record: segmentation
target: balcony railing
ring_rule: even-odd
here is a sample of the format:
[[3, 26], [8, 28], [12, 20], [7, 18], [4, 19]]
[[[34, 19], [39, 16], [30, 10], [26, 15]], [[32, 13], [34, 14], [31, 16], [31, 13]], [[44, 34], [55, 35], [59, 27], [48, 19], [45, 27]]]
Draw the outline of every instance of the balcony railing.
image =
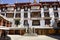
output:
[[44, 12], [49, 12], [49, 9], [44, 9]]
[[6, 13], [14, 13], [14, 10], [6, 10]]
[[51, 19], [53, 17], [43, 17], [43, 19]]
[[36, 10], [31, 9], [31, 12], [40, 12], [41, 10], [40, 9], [36, 9]]
[[39, 12], [32, 12], [31, 14], [31, 18], [40, 18], [41, 17], [41, 13]]
[[41, 16], [31, 16], [31, 18], [41, 18]]

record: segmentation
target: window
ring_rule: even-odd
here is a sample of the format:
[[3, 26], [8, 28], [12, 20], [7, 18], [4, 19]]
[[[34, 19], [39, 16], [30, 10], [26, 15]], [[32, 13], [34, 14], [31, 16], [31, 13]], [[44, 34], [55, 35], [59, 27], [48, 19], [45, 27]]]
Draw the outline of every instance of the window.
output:
[[5, 23], [6, 22], [3, 22], [3, 26], [6, 26]]
[[45, 12], [44, 15], [46, 17], [50, 17], [49, 12]]
[[24, 20], [24, 25], [27, 26], [28, 22], [28, 20]]
[[16, 11], [20, 11], [20, 7], [16, 7]]
[[1, 13], [1, 8], [0, 11]]
[[1, 8], [1, 10], [3, 13], [6, 9], [7, 8]]
[[54, 16], [57, 17], [58, 17], [58, 12], [54, 12]]
[[44, 7], [44, 11], [48, 10], [48, 7], [46, 6], [42, 6]]
[[24, 13], [24, 18], [27, 18], [28, 16], [28, 14], [26, 13]]
[[14, 10], [14, 8], [12, 7], [10, 7], [6, 10]]
[[45, 19], [45, 25], [49, 25], [50, 23], [50, 19]]
[[18, 28], [18, 25], [20, 25], [20, 20], [18, 19], [16, 21], [15, 19], [15, 24]]
[[4, 16], [5, 14], [6, 13], [2, 13], [0, 14]]
[[12, 13], [8, 13], [7, 12], [6, 17], [11, 18], [15, 17], [14, 16], [14, 14]]
[[40, 20], [33, 20], [32, 23], [33, 26], [39, 26], [40, 24]]
[[28, 9], [29, 8], [25, 7], [24, 10], [27, 11]]
[[60, 29], [60, 21], [57, 23], [57, 27], [59, 27]]
[[37, 9], [35, 10], [40, 9], [40, 6], [31, 6], [32, 11], [33, 10]]
[[53, 6], [53, 9], [56, 10], [57, 10], [57, 6]]
[[39, 12], [32, 12], [31, 15], [31, 17], [36, 17], [34, 18], [38, 17], [41, 17], [41, 13]]
[[16, 13], [15, 17], [18, 18], [22, 17], [21, 16], [21, 14], [20, 13]]
[[3, 8], [3, 11], [5, 11], [5, 8]]

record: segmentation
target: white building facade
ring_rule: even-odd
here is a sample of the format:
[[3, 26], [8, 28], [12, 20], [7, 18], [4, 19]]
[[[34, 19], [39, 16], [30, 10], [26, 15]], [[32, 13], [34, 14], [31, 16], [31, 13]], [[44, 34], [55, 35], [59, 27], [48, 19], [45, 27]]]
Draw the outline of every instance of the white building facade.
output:
[[[33, 30], [35, 29], [35, 31], [37, 34], [46, 34], [47, 31], [49, 32], [47, 34], [53, 34], [53, 33], [56, 33], [58, 31], [59, 34], [60, 34], [60, 29], [59, 29], [60, 28], [60, 3], [59, 2], [39, 2], [39, 3], [36, 3], [36, 1], [34, 1], [34, 3], [28, 2], [27, 3], [16, 3], [12, 5], [9, 5], [9, 4], [0, 4], [0, 14], [8, 19], [10, 22], [12, 22], [11, 25], [9, 28], [13, 28], [13, 29], [10, 29], [10, 31], [12, 31], [13, 34], [15, 33], [16, 30], [15, 30], [17, 28], [18, 31], [16, 33], [20, 33], [20, 34], [23, 34], [24, 31], [23, 30], [25, 30], [26, 31], [24, 28], [29, 27], [29, 28], [34, 28]], [[23, 32], [22, 33], [20, 33], [21, 31], [20, 28], [24, 29], [22, 30]], [[56, 29], [59, 29], [59, 30], [55, 31]], [[4, 26], [3, 24], [2, 26]], [[17, 26], [17, 25], [19, 25]], [[15, 29], [13, 30], [13, 29]], [[47, 29], [47, 30], [46, 30]], [[15, 30], [15, 31], [14, 31]], [[44, 32], [44, 33], [43, 32]], [[51, 33], [50, 33], [51, 32]]]

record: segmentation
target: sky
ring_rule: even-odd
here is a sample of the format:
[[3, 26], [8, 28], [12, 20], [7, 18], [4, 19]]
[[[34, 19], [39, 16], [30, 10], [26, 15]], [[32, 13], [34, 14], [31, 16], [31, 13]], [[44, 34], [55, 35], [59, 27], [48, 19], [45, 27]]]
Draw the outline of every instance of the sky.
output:
[[[20, 2], [29, 2], [29, 0], [0, 0], [0, 3], [4, 3], [13, 4], [17, 2], [15, 1]], [[57, 1], [55, 0], [36, 0], [37, 2], [42, 1]], [[30, 2], [33, 2], [35, 0], [30, 0]], [[59, 1], [60, 1], [60, 0], [57, 0]]]

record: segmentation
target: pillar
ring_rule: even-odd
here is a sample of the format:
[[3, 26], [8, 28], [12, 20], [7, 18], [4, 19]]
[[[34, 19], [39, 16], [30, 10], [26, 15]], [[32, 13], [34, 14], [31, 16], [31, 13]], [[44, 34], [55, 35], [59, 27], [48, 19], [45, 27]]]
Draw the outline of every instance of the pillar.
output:
[[12, 23], [12, 27], [15, 27], [15, 20], [13, 18]]
[[43, 19], [44, 17], [44, 10], [45, 9], [41, 8], [41, 16], [42, 20], [41, 18], [40, 23], [41, 27], [44, 27], [45, 25], [45, 20]]
[[50, 26], [52, 27], [53, 26], [55, 21], [53, 17], [50, 21]]
[[54, 17], [54, 15], [53, 8], [49, 8], [49, 13], [51, 18], [52, 17], [50, 21], [50, 26], [53, 26], [54, 22], [55, 22]]
[[16, 14], [16, 10], [15, 8], [14, 15], [14, 19]]
[[58, 8], [58, 14], [60, 20], [60, 8]]
[[40, 22], [41, 27], [45, 27], [45, 20], [43, 19], [41, 19]]
[[7, 22], [7, 27], [10, 27], [10, 22]]
[[0, 27], [1, 25], [1, 18], [0, 20]]
[[30, 14], [31, 16], [30, 9], [28, 9], [28, 19], [29, 27], [32, 27], [32, 20], [29, 18], [31, 17]]
[[6, 18], [6, 14], [5, 12], [5, 16]]
[[3, 18], [1, 21], [1, 26], [3, 26]]
[[0, 38], [1, 36], [1, 35], [3, 31], [1, 29], [0, 31]]
[[44, 10], [45, 9], [41, 8], [41, 16], [43, 19], [44, 15]]
[[23, 23], [24, 25], [24, 9], [21, 9], [21, 18], [20, 23], [21, 21], [21, 26], [24, 27]]
[[5, 25], [7, 28], [7, 21], [5, 21]]

